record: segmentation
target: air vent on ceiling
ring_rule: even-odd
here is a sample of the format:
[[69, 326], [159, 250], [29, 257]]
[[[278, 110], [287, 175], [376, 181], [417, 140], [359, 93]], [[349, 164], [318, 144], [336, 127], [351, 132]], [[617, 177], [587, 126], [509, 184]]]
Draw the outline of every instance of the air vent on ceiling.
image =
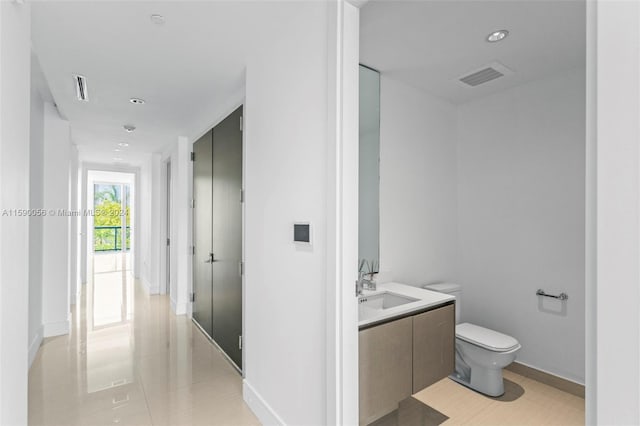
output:
[[74, 77], [76, 88], [76, 93], [78, 100], [84, 101], [88, 101], [88, 91], [85, 77], [81, 75], [74, 75]]
[[491, 67], [487, 67], [482, 70], [466, 76], [459, 79], [464, 83], [473, 87], [504, 76], [505, 75]]
[[463, 83], [464, 85], [474, 87], [505, 76], [513, 73], [513, 71], [500, 63], [494, 62], [472, 72], [471, 72], [464, 76], [459, 78], [459, 81]]

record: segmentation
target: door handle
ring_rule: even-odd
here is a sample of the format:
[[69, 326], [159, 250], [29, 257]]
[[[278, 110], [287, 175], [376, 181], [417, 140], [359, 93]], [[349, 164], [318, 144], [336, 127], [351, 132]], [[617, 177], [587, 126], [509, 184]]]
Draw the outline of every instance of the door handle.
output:
[[211, 263], [215, 262], [214, 254], [213, 253], [209, 253], [209, 257], [203, 262], [207, 263]]

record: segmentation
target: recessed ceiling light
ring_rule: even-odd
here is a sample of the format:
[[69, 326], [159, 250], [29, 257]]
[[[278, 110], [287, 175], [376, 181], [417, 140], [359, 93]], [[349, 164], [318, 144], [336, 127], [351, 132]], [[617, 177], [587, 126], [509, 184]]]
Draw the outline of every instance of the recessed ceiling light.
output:
[[114, 149], [114, 152], [121, 152], [122, 150], [118, 148]]
[[120, 142], [122, 143], [118, 143], [118, 146], [124, 147], [128, 147], [129, 145], [128, 143]]
[[133, 125], [129, 124], [125, 124], [123, 127], [125, 131], [129, 132], [130, 133], [136, 130], [136, 127]]
[[508, 36], [509, 32], [508, 30], [499, 30], [493, 32], [487, 36], [486, 40], [489, 42], [498, 42], [502, 40]]
[[129, 100], [132, 104], [136, 104], [141, 105], [145, 103], [145, 100], [138, 98], [132, 98]]
[[157, 14], [152, 14], [150, 17], [151, 21], [155, 24], [159, 25], [163, 25], [165, 23], [165, 19], [163, 15]]

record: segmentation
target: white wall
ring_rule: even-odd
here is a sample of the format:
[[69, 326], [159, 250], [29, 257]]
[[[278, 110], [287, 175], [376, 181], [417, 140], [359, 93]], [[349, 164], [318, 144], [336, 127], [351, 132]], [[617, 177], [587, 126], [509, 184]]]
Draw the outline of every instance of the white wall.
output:
[[456, 273], [457, 221], [456, 111], [454, 106], [415, 88], [382, 75], [381, 80], [380, 165], [380, 254], [381, 270], [390, 272], [394, 280], [412, 285], [422, 285], [436, 281], [453, 279]]
[[[43, 338], [42, 306], [43, 288], [42, 283], [43, 275], [42, 271], [43, 265], [43, 217], [35, 215], [29, 218], [29, 337], [28, 343], [29, 347], [29, 365], [31, 365]], [[42, 209], [44, 200], [44, 103], [38, 90], [33, 77], [37, 71], [37, 62], [32, 60], [30, 135], [30, 154], [29, 209]]]
[[[167, 222], [171, 221], [171, 206], [170, 191], [167, 193], [168, 177], [168, 164], [170, 169], [171, 157], [169, 150], [159, 154], [160, 168], [160, 176], [157, 182], [159, 199], [159, 205], [157, 210], [160, 214], [158, 219], [156, 231], [160, 239], [160, 254], [157, 272], [159, 278], [160, 294], [166, 294], [170, 296], [171, 290], [169, 287], [172, 280], [170, 276], [174, 265], [171, 265], [172, 261], [170, 254], [167, 249], [166, 242], [171, 236], [168, 231]], [[169, 263], [169, 276], [167, 273]]]
[[[517, 361], [584, 384], [585, 342], [585, 81], [584, 70], [575, 70], [534, 82], [460, 106], [458, 110], [459, 260], [458, 281], [464, 286], [463, 321], [468, 321], [512, 335], [523, 345]], [[570, 299], [564, 303], [535, 296], [538, 287], [552, 294], [566, 292]]]
[[138, 216], [139, 220], [137, 227], [137, 243], [139, 247], [141, 269], [139, 278], [149, 294], [159, 294], [161, 282], [160, 271], [160, 254], [164, 246], [161, 242], [162, 229], [160, 224], [163, 214], [161, 202], [163, 198], [161, 194], [161, 189], [164, 183], [161, 179], [161, 165], [160, 154], [150, 154], [140, 166], [140, 188], [135, 192], [139, 200], [140, 211]]
[[191, 243], [192, 239], [191, 230], [191, 190], [192, 168], [190, 158], [192, 145], [186, 137], [179, 137], [176, 145], [172, 150], [170, 155], [172, 167], [172, 211], [171, 218], [172, 222], [171, 231], [171, 266], [170, 299], [172, 309], [176, 315], [183, 315], [189, 312], [189, 294], [191, 290], [191, 274], [192, 268]]
[[[70, 293], [70, 303], [75, 305], [80, 288], [79, 283], [78, 267], [79, 261], [79, 241], [80, 217], [76, 215], [69, 217], [69, 242], [68, 269]], [[79, 187], [78, 183], [79, 171], [79, 153], [76, 145], [70, 147], [69, 175], [69, 206], [72, 211], [79, 211]]]
[[636, 2], [612, 1], [599, 1], [594, 4], [589, 2], [589, 109], [589, 166], [588, 171], [589, 193], [596, 196], [589, 196], [589, 272], [588, 279], [589, 309], [587, 318], [589, 327], [589, 345], [587, 397], [587, 424], [618, 425], [640, 425], [640, 289], [638, 284], [640, 267], [639, 221], [640, 167], [639, 151], [640, 129], [638, 122], [640, 115], [640, 51], [637, 46], [640, 39], [640, 4]]
[[[2, 1], [0, 5], [0, 209], [27, 209], [29, 205], [30, 59], [30, 5]], [[0, 221], [0, 425], [27, 425], [28, 341], [29, 269], [28, 221], [25, 217], [1, 216]]]
[[69, 230], [70, 218], [58, 212], [70, 210], [69, 177], [71, 150], [70, 133], [69, 123], [60, 117], [54, 105], [50, 103], [44, 103], [44, 163], [43, 169], [44, 181], [44, 191], [43, 206], [49, 213], [43, 218], [43, 265], [42, 269], [43, 279], [43, 313], [44, 337], [53, 336], [69, 333], [70, 328], [70, 307], [69, 258]]
[[[88, 232], [92, 218], [86, 215], [82, 215], [80, 219], [80, 233], [79, 237], [80, 243], [79, 247], [80, 251], [79, 255], [80, 261], [78, 266], [80, 275], [80, 288], [88, 282], [88, 255], [91, 245], [91, 241]], [[81, 159], [80, 163], [79, 178], [79, 203], [80, 209], [92, 209], [89, 200], [89, 191], [92, 190], [88, 184], [88, 169], [85, 163]]]
[[[86, 217], [83, 215], [77, 218], [77, 228], [74, 240], [76, 245], [76, 258], [74, 263], [76, 271], [76, 281], [75, 296], [77, 301], [81, 291], [84, 280], [84, 275], [86, 266], [86, 262], [84, 262], [83, 250], [86, 250], [86, 238], [83, 238], [83, 232], [86, 232]], [[77, 203], [74, 207], [78, 212], [82, 211], [85, 205], [86, 189], [85, 175], [82, 164], [79, 157], [79, 153], [78, 151], [77, 174], [76, 185], [75, 187], [77, 191], [76, 198]]]
[[361, 1], [340, 1], [329, 3], [328, 24], [328, 48], [327, 57], [329, 76], [327, 84], [329, 111], [327, 123], [327, 189], [326, 218], [327, 251], [325, 284], [326, 342], [326, 424], [347, 425], [358, 424], [359, 407], [358, 394], [359, 381], [358, 376], [359, 353], [357, 323], [358, 309], [353, 286], [357, 272], [358, 249], [359, 184], [358, 180], [359, 168], [359, 57], [360, 11]]
[[[178, 223], [176, 219], [177, 209], [176, 200], [177, 180], [177, 174], [178, 168], [177, 163], [178, 159], [177, 148], [177, 142], [163, 154], [163, 160], [171, 162], [170, 203], [170, 210], [169, 214], [170, 228], [170, 234], [166, 235], [166, 228], [164, 232], [165, 238], [170, 238], [169, 258], [167, 259], [165, 254], [164, 265], [160, 266], [166, 268], [166, 262], [169, 261], [169, 285], [168, 292], [170, 299], [170, 304], [175, 314], [178, 287], [177, 284], [177, 252], [176, 247], [177, 239], [177, 231]], [[191, 228], [181, 227], [182, 232], [192, 232]]]
[[151, 233], [149, 243], [150, 279], [152, 295], [161, 293], [161, 287], [164, 282], [161, 273], [161, 256], [166, 244], [162, 239], [162, 232], [157, 231], [162, 228], [163, 207], [162, 200], [163, 200], [162, 191], [163, 184], [161, 166], [161, 158], [160, 154], [155, 153], [151, 155], [150, 163], [151, 171], [151, 215], [146, 219], [150, 221]]
[[[248, 60], [246, 80], [245, 139], [246, 242], [245, 309], [245, 398], [255, 410], [257, 397], [270, 409], [271, 418], [260, 417], [263, 421], [305, 425], [326, 424], [326, 345], [325, 290], [327, 261], [326, 232], [327, 130], [328, 94], [327, 57], [327, 4], [320, 2], [288, 3], [280, 22], [282, 36]], [[312, 222], [314, 243], [311, 249], [298, 247], [291, 241], [294, 221]]]
[[157, 283], [152, 283], [151, 270], [151, 231], [153, 210], [152, 209], [152, 172], [151, 157], [149, 156], [142, 164], [140, 168], [140, 188], [137, 188], [136, 193], [140, 200], [140, 208], [139, 217], [141, 218], [140, 222], [135, 224], [137, 237], [135, 242], [139, 247], [138, 253], [140, 253], [140, 271], [138, 277], [147, 291], [152, 294], [158, 293]]

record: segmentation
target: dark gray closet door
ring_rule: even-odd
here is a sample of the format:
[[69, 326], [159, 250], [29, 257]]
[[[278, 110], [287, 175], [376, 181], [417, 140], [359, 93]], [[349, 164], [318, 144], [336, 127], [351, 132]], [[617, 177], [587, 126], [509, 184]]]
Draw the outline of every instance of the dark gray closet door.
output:
[[195, 203], [193, 216], [194, 224], [194, 240], [195, 252], [193, 258], [193, 286], [194, 292], [193, 319], [209, 336], [213, 336], [212, 331], [212, 251], [212, 150], [212, 131], [209, 131], [196, 142], [193, 147], [195, 156], [193, 167], [193, 190]]
[[242, 333], [242, 274], [241, 268], [242, 256], [242, 201], [241, 197], [242, 185], [242, 107], [240, 107], [213, 129], [213, 242], [212, 246], [215, 259], [212, 269], [213, 279], [213, 339], [237, 366], [242, 369], [241, 337]]

